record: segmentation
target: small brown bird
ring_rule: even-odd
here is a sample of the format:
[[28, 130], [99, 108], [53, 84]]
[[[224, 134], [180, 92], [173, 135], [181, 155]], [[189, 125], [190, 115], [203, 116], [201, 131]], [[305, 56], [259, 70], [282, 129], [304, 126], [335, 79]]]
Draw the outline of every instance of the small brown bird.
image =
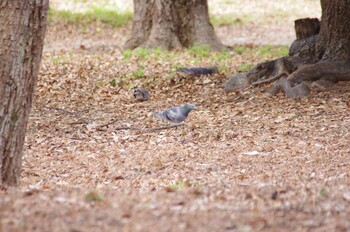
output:
[[138, 101], [145, 101], [149, 100], [149, 93], [147, 89], [140, 87], [136, 88], [135, 88], [132, 93], [133, 98]]

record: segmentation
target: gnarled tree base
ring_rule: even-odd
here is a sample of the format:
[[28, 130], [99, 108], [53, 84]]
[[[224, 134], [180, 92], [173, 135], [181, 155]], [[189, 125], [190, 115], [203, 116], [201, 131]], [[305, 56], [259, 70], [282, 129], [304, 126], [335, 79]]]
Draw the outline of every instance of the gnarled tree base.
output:
[[[262, 84], [275, 82], [281, 84], [281, 82], [277, 82], [281, 79], [284, 79], [296, 71], [302, 66], [311, 62], [309, 59], [301, 58], [297, 56], [287, 56], [274, 60], [261, 63], [257, 65], [249, 71], [245, 73], [239, 73], [234, 75], [228, 80], [223, 84], [224, 92], [237, 91], [241, 91], [250, 86], [258, 86]], [[277, 93], [288, 87], [290, 85], [285, 85], [285, 87], [281, 89], [280, 85], [278, 88], [280, 91], [275, 90], [270, 92], [272, 93], [276, 92]]]
[[329, 62], [320, 61], [320, 62], [313, 64], [303, 66], [288, 76], [288, 78], [281, 78], [269, 92], [274, 95], [280, 92], [284, 92], [287, 97], [291, 98], [307, 96], [310, 92], [310, 88], [305, 82], [311, 82], [310, 87], [318, 87], [320, 89], [325, 89], [331, 86], [335, 83], [339, 81], [350, 81], [350, 64], [340, 64]]
[[295, 27], [297, 38], [290, 47], [289, 56], [284, 57], [271, 61], [264, 62], [257, 65], [251, 70], [243, 74], [237, 74], [233, 76], [223, 84], [224, 91], [241, 91], [250, 86], [256, 86], [262, 84], [275, 82], [274, 87], [268, 90], [268, 93], [274, 95], [283, 92], [287, 97], [292, 98], [307, 96], [310, 92], [310, 88], [317, 88], [323, 90], [333, 85], [339, 81], [350, 81], [350, 61], [342, 56], [337, 54], [330, 56], [326, 51], [325, 46], [321, 41], [319, 33], [320, 27], [320, 22], [316, 19], [300, 19], [295, 22]]

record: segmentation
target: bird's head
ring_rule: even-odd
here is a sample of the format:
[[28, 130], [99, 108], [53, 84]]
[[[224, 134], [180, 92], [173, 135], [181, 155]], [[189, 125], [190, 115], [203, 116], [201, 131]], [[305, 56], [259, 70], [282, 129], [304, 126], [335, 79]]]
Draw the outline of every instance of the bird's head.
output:
[[184, 105], [184, 109], [188, 111], [190, 111], [196, 109], [196, 106], [193, 104], [188, 103]]
[[219, 73], [219, 70], [217, 66], [214, 66], [209, 69], [213, 70], [214, 73]]

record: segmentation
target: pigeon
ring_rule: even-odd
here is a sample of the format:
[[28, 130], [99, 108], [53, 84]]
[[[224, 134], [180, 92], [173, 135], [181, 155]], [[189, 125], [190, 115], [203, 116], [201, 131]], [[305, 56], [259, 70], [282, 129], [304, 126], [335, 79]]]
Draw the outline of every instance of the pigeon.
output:
[[147, 89], [140, 87], [136, 88], [135, 88], [132, 93], [133, 98], [138, 101], [145, 101], [149, 100], [149, 93]]
[[190, 111], [196, 108], [197, 107], [193, 104], [185, 104], [184, 106], [180, 107], [174, 107], [158, 113], [154, 114], [155, 117], [169, 121], [169, 122], [177, 124], [182, 122], [185, 121]]
[[201, 67], [187, 68], [179, 68], [178, 71], [188, 74], [196, 76], [205, 75], [211, 75], [218, 72], [219, 71], [217, 66], [212, 66], [214, 67], [205, 68]]

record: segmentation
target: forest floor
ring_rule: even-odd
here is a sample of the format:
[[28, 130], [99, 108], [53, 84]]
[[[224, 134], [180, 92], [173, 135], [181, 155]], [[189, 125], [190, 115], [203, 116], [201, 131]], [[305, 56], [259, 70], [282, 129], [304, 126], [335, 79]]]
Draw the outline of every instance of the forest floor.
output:
[[[142, 50], [121, 52], [120, 48], [130, 29], [130, 25], [121, 28], [95, 23], [83, 26], [63, 24], [49, 25], [41, 68], [25, 142], [21, 184], [19, 188], [0, 189], [0, 231], [350, 231], [350, 84], [342, 82], [325, 91], [312, 91], [310, 96], [299, 99], [288, 99], [281, 95], [271, 97], [264, 94], [265, 86], [249, 89], [242, 93], [223, 93], [221, 86], [229, 75], [263, 60], [276, 58], [286, 52], [284, 46], [256, 46], [250, 32], [246, 44], [237, 42], [228, 43], [234, 51], [212, 52], [204, 47], [196, 47], [182, 51]], [[153, 117], [153, 113], [189, 102], [195, 103], [197, 107], [182, 126], [169, 129], [151, 130], [168, 124]], [[220, 73], [207, 77], [192, 77], [179, 74], [176, 68], [186, 66], [209, 66], [215, 64], [220, 67]], [[135, 86], [143, 86], [150, 90], [150, 101], [136, 103], [129, 94]], [[245, 34], [235, 25], [217, 28], [220, 39], [227, 41], [236, 34]], [[267, 31], [264, 44], [274, 44], [280, 34], [268, 35]], [[294, 38], [289, 36], [282, 44], [286, 45]], [[280, 30], [293, 26], [280, 24]], [[235, 30], [226, 37], [223, 31]], [[249, 24], [247, 28], [257, 28], [255, 24]]]

